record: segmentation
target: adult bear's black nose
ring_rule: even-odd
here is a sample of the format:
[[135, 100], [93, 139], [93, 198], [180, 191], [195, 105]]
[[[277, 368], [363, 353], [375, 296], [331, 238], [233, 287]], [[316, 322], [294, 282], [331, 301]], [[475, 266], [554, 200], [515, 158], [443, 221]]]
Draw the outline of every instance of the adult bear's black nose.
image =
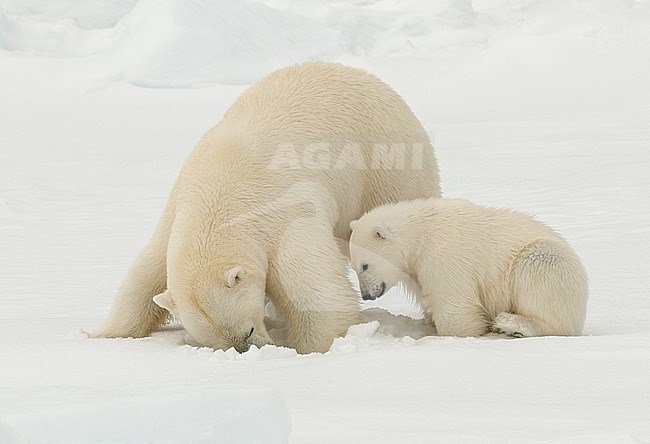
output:
[[250, 329], [236, 337], [232, 338], [232, 346], [240, 353], [244, 353], [249, 350], [250, 346], [251, 346], [250, 342], [249, 342], [256, 328], [252, 327]]
[[243, 353], [247, 352], [250, 348], [250, 343], [246, 340], [241, 340], [233, 344], [233, 346], [237, 352], [242, 353]]
[[373, 297], [370, 293], [366, 292], [363, 292], [362, 295], [362, 299], [367, 301], [368, 300], [375, 300], [376, 298], [377, 297]]

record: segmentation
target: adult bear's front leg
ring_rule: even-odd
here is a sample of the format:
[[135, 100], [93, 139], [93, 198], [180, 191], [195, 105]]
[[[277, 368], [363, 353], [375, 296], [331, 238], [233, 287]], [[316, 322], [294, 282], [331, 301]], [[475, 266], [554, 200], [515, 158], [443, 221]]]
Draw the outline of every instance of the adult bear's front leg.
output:
[[268, 296], [287, 322], [287, 342], [300, 353], [321, 352], [327, 351], [336, 337], [343, 336], [351, 325], [361, 322], [358, 298], [347, 278], [347, 261], [340, 251], [330, 228], [326, 223], [310, 218], [294, 221], [283, 235], [275, 252], [270, 259], [268, 281]]
[[90, 336], [98, 338], [135, 337], [146, 337], [162, 325], [169, 318], [169, 312], [153, 303], [153, 297], [166, 289], [167, 283], [166, 257], [169, 238], [174, 217], [173, 203], [169, 203], [164, 211], [157, 228], [147, 246], [140, 252], [119, 290], [108, 317], [101, 329]]

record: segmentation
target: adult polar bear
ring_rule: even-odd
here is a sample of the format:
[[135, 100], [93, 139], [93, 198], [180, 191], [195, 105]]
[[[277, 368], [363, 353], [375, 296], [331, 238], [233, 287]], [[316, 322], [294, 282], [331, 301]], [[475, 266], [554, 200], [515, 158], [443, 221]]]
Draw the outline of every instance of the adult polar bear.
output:
[[246, 350], [251, 346], [272, 343], [263, 322], [265, 295], [287, 321], [287, 344], [302, 353], [328, 350], [334, 338], [345, 333], [348, 327], [360, 320], [357, 296], [347, 280], [347, 261], [336, 242], [349, 240], [349, 223], [375, 206], [399, 201], [440, 195], [438, 170], [435, 157], [426, 132], [401, 97], [379, 79], [363, 71], [337, 64], [317, 62], [293, 66], [276, 71], [249, 88], [237, 99], [218, 124], [208, 131], [184, 163], [155, 233], [136, 260], [121, 287], [107, 320], [95, 337], [142, 337], [150, 334], [173, 313], [197, 342], [214, 348]]

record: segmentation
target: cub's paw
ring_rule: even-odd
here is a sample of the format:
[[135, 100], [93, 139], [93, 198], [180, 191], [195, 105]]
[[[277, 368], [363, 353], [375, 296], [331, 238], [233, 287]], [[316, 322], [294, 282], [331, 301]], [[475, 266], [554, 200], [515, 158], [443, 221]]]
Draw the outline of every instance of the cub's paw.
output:
[[495, 318], [491, 328], [492, 332], [505, 335], [516, 338], [520, 338], [537, 336], [537, 330], [534, 324], [530, 321], [522, 316], [506, 312], [502, 312]]

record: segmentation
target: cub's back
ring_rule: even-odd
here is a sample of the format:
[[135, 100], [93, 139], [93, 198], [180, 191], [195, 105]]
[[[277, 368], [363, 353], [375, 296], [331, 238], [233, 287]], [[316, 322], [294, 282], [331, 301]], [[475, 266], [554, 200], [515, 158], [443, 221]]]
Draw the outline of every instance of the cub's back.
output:
[[532, 216], [522, 212], [510, 209], [478, 205], [462, 199], [441, 199], [429, 199], [432, 215], [433, 229], [441, 233], [463, 234], [465, 240], [473, 239], [487, 244], [496, 243], [504, 245], [526, 243], [538, 239], [562, 239], [557, 232]]

